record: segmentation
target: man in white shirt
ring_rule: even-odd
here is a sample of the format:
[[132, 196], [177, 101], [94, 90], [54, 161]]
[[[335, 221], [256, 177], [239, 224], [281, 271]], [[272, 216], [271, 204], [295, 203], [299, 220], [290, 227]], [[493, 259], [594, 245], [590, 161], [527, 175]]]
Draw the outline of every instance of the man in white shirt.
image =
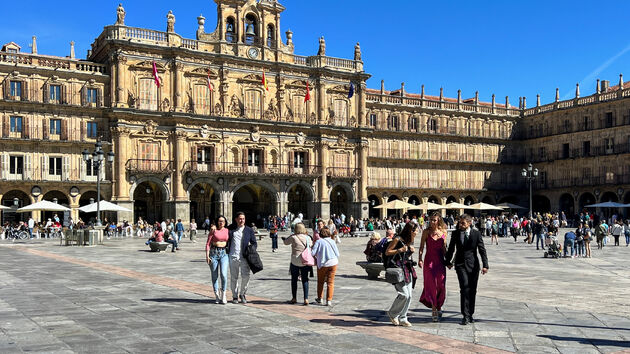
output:
[[31, 216], [28, 221], [28, 227], [30, 238], [34, 238], [33, 233], [35, 223], [33, 218]]
[[[233, 303], [237, 304], [240, 299], [243, 304], [247, 303], [246, 295], [249, 283], [251, 270], [249, 264], [243, 255], [250, 243], [257, 248], [257, 243], [253, 229], [245, 225], [245, 214], [242, 212], [238, 212], [235, 217], [236, 224], [234, 229], [229, 232], [228, 250], [230, 266], [231, 289], [233, 297]], [[239, 285], [239, 273], [241, 278], [241, 281]]]

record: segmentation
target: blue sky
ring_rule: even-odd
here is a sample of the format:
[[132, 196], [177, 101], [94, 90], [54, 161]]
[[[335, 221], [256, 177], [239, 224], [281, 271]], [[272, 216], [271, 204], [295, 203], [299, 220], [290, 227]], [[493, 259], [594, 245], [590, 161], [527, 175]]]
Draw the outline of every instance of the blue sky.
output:
[[[537, 92], [544, 103], [553, 101], [558, 86], [562, 98], [573, 98], [576, 83], [580, 82], [582, 97], [594, 92], [596, 78], [611, 80], [611, 85], [618, 83], [619, 73], [626, 73], [625, 81], [630, 81], [630, 29], [629, 25], [630, 2], [621, 0], [587, 1], [420, 1], [280, 0], [286, 8], [281, 20], [282, 33], [290, 28], [294, 33], [296, 55], [316, 55], [319, 36], [326, 36], [328, 56], [352, 58], [354, 43], [361, 42], [366, 71], [372, 75], [367, 87], [380, 88], [380, 80], [384, 79], [388, 90], [398, 89], [403, 80], [409, 92], [419, 92], [421, 84], [425, 84], [427, 94], [437, 95], [442, 86], [446, 96], [455, 97], [460, 88], [464, 97], [473, 97], [477, 89], [482, 100], [489, 101], [493, 92], [500, 103], [509, 94], [511, 105], [518, 105], [518, 96], [527, 96], [529, 107], [534, 106]], [[0, 42], [16, 41], [28, 53], [31, 35], [37, 35], [39, 54], [69, 55], [69, 42], [74, 39], [78, 58], [84, 58], [87, 50], [104, 26], [115, 22], [118, 1], [103, 0], [91, 2], [69, 0], [62, 3], [46, 1], [6, 2], [1, 6], [5, 15], [0, 23]], [[127, 12], [126, 25], [165, 31], [167, 10], [172, 10], [176, 16], [176, 32], [187, 38], [194, 38], [197, 25], [196, 17], [201, 13], [206, 17], [206, 32], [213, 32], [216, 22], [216, 5], [212, 0], [175, 2], [162, 0], [136, 1], [122, 2]]]

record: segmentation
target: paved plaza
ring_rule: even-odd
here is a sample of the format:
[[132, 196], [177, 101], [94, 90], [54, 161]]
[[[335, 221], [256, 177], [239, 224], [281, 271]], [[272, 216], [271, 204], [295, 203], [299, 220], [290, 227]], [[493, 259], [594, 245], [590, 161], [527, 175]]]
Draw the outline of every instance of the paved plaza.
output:
[[[395, 296], [394, 287], [382, 280], [368, 280], [365, 272], [354, 263], [364, 259], [363, 251], [368, 238], [344, 238], [340, 247], [341, 257], [335, 284], [334, 307], [325, 307], [314, 304], [308, 307], [284, 304], [291, 297], [288, 270], [290, 247], [280, 245], [280, 252], [272, 253], [269, 239], [260, 240], [259, 250], [266, 269], [251, 278], [249, 304], [215, 305], [210, 286], [210, 273], [203, 256], [205, 242], [191, 243], [186, 240], [178, 253], [150, 253], [141, 239], [108, 239], [100, 247], [62, 247], [57, 240], [35, 240], [21, 243], [0, 240], [0, 353], [44, 352], [49, 353], [126, 353], [130, 352], [165, 353], [241, 353], [301, 353], [454, 352], [605, 353], [630, 351], [630, 275], [628, 267], [630, 248], [606, 246], [604, 250], [594, 249], [592, 259], [545, 259], [535, 246], [502, 238], [499, 246], [487, 245], [491, 271], [480, 279], [475, 324], [460, 326], [458, 283], [453, 269], [447, 273], [447, 297], [443, 322], [432, 323], [430, 310], [419, 303], [422, 279], [415, 288], [410, 314], [411, 328], [393, 327], [385, 314]], [[317, 284], [314, 278], [310, 285], [310, 300], [314, 302]]]

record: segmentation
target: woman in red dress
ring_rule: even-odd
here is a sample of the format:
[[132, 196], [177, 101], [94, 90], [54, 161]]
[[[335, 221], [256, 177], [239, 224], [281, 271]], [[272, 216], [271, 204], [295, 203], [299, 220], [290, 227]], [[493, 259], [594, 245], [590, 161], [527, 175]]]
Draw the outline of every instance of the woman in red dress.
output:
[[[446, 268], [444, 262], [444, 255], [446, 251], [446, 226], [440, 214], [436, 212], [430, 216], [429, 227], [423, 231], [419, 252], [419, 267], [423, 269], [424, 288], [420, 300], [424, 305], [432, 309], [432, 319], [436, 323], [442, 314], [442, 306], [445, 300], [446, 290], [445, 286], [446, 278]], [[423, 263], [422, 255], [426, 245], [426, 254]]]

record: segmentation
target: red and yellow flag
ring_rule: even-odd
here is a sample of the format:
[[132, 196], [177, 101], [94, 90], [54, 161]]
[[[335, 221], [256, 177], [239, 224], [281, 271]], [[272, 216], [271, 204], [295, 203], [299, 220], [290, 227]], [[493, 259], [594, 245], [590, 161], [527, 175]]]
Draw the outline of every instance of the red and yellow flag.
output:
[[306, 94], [304, 100], [304, 102], [310, 101], [311, 98], [310, 93], [309, 83], [307, 79], [306, 86]]
[[263, 68], [262, 80], [262, 84], [266, 91], [269, 91], [268, 85], [268, 81], [267, 81], [264, 69]]

